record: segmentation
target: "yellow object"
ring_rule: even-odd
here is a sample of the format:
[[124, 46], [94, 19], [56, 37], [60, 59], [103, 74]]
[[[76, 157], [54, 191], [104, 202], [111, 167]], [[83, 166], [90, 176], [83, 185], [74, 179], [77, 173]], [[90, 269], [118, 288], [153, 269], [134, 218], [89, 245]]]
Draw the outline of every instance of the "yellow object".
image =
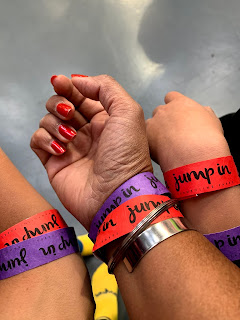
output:
[[94, 318], [96, 320], [105, 319], [114, 320], [118, 320], [118, 302], [117, 300], [118, 286], [114, 275], [109, 275], [107, 265], [103, 263], [98, 268], [95, 272], [92, 277], [92, 288], [94, 299], [95, 299], [96, 307]]
[[81, 255], [83, 256], [87, 256], [92, 255], [92, 252], [94, 244], [93, 243], [88, 236], [88, 234], [83, 235], [77, 236], [78, 243]]

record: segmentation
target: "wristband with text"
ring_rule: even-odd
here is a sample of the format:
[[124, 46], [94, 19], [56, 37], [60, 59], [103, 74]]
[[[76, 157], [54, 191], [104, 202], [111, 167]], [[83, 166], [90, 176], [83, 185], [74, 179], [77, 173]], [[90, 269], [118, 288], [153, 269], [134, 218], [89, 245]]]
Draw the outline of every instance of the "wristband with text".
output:
[[[110, 213], [104, 221], [104, 223], [100, 226], [94, 247], [93, 248], [93, 253], [97, 250], [111, 242], [127, 234], [133, 230], [135, 226], [155, 208], [162, 204], [170, 199], [169, 197], [161, 195], [146, 195], [144, 196], [140, 196], [133, 199], [127, 201]], [[152, 222], [155, 223], [171, 218], [178, 217], [183, 217], [180, 211], [174, 207], [167, 210], [156, 219]]]
[[91, 224], [89, 234], [89, 238], [94, 242], [95, 242], [98, 230], [101, 225], [110, 212], [111, 212], [119, 206], [128, 200], [132, 199], [138, 196], [145, 195], [154, 194], [159, 195], [169, 193], [168, 189], [150, 172], [145, 172], [137, 175], [128, 180], [113, 192], [110, 196], [104, 203], [100, 209], [95, 216]]
[[204, 236], [216, 247], [231, 261], [240, 266], [240, 226], [238, 226], [238, 227], [227, 230], [221, 232], [209, 234], [205, 234]]
[[48, 263], [63, 257], [79, 251], [78, 245], [75, 233], [74, 228], [70, 227], [61, 229], [30, 239], [21, 242], [2, 249], [0, 251], [0, 280], [8, 278], [26, 271]]
[[178, 168], [173, 169], [164, 173], [164, 178], [167, 186], [170, 191], [173, 198], [180, 199], [185, 199], [193, 197], [203, 193], [210, 192], [227, 188], [238, 185], [240, 184], [240, 180], [237, 169], [232, 156], [223, 157], [204, 161], [186, 165]]
[[52, 231], [67, 227], [67, 224], [57, 210], [53, 209], [49, 210], [39, 213], [35, 214], [35, 215], [24, 220], [11, 227], [0, 234], [0, 249], [20, 242], [40, 235], [48, 233]]
[[111, 275], [112, 274], [116, 266], [120, 261], [120, 260], [124, 258], [124, 255], [131, 245], [146, 228], [153, 222], [162, 214], [167, 210], [168, 210], [177, 204], [177, 200], [175, 199], [170, 199], [165, 202], [161, 204], [157, 207], [148, 213], [134, 228], [124, 239], [120, 245], [114, 252], [112, 256], [109, 260], [107, 264], [108, 264], [108, 271]]

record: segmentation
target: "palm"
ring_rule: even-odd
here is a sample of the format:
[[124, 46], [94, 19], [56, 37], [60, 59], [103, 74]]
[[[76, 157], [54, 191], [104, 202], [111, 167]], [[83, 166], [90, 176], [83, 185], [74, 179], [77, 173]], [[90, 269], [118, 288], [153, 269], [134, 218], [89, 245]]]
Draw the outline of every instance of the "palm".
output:
[[129, 128], [134, 124], [126, 123], [126, 119], [110, 119], [107, 113], [104, 111], [92, 118], [91, 122], [87, 124], [80, 130], [73, 142], [69, 144], [69, 150], [61, 157], [52, 156], [48, 161], [46, 165], [51, 183], [58, 196], [66, 208], [73, 214], [88, 228], [93, 216], [107, 197], [108, 197], [115, 188], [115, 183], [111, 183], [117, 179], [121, 183], [121, 176], [123, 181], [125, 176], [129, 174], [130, 169], [128, 165], [129, 153], [137, 155], [132, 163], [132, 167], [140, 165], [141, 158], [139, 158], [139, 154], [135, 144], [126, 146], [124, 142], [129, 140]]
[[[78, 130], [77, 135], [74, 140], [74, 141], [68, 144], [68, 151], [62, 157], [51, 156], [45, 166], [47, 170], [50, 181], [59, 198], [67, 209], [81, 220], [81, 211], [85, 213], [85, 208], [83, 208], [83, 204], [87, 205], [88, 199], [91, 199], [91, 194], [92, 190], [91, 185], [93, 181], [93, 176], [92, 174], [99, 142], [97, 138], [97, 133], [102, 131], [105, 125], [105, 121], [109, 117], [105, 111], [103, 111], [92, 118], [91, 122], [86, 124], [85, 126]], [[85, 201], [81, 200], [85, 197]], [[82, 221], [86, 221], [85, 217]], [[80, 202], [82, 211], [80, 208]]]

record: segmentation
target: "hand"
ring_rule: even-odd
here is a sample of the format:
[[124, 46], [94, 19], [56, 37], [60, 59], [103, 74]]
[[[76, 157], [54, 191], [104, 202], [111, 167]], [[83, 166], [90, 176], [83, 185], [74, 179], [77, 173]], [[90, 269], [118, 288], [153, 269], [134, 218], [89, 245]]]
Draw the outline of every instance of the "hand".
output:
[[[59, 95], [51, 96], [46, 105], [49, 112], [40, 122], [40, 128], [33, 135], [31, 141], [31, 147], [46, 168], [50, 182], [64, 206], [80, 221], [85, 228], [89, 230], [92, 219], [108, 196], [119, 186], [133, 176], [141, 172], [152, 171], [151, 163], [146, 135], [143, 110], [114, 79], [108, 76], [101, 76], [92, 77], [75, 77], [71, 80], [64, 76], [58, 76], [52, 81], [55, 92]], [[64, 110], [60, 111], [63, 103]]]
[[152, 159], [159, 163], [163, 172], [188, 164], [213, 158], [221, 157], [230, 155], [228, 145], [224, 137], [220, 120], [216, 116], [210, 107], [204, 107], [187, 97], [177, 92], [171, 92], [166, 95], [165, 100], [166, 105], [161, 105], [156, 108], [153, 113], [153, 118], [146, 121], [147, 135]]

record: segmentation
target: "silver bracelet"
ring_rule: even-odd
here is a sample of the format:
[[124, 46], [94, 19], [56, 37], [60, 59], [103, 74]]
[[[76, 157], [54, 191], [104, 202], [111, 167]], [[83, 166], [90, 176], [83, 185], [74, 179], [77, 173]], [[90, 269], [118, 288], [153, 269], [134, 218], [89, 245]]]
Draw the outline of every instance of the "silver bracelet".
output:
[[135, 227], [127, 236], [123, 241], [121, 245], [113, 254], [108, 263], [108, 271], [111, 275], [112, 274], [114, 269], [121, 259], [122, 259], [125, 252], [133, 241], [135, 241], [140, 234], [153, 222], [156, 218], [167, 210], [174, 206], [178, 203], [178, 200], [174, 199], [170, 199], [160, 205], [153, 210]]
[[126, 251], [125, 250], [123, 261], [126, 267], [129, 272], [133, 272], [133, 271], [142, 258], [153, 248], [161, 242], [176, 234], [180, 232], [190, 230], [182, 223], [181, 218], [171, 218], [166, 220], [162, 221], [150, 226], [138, 236], [136, 240], [132, 242]]

